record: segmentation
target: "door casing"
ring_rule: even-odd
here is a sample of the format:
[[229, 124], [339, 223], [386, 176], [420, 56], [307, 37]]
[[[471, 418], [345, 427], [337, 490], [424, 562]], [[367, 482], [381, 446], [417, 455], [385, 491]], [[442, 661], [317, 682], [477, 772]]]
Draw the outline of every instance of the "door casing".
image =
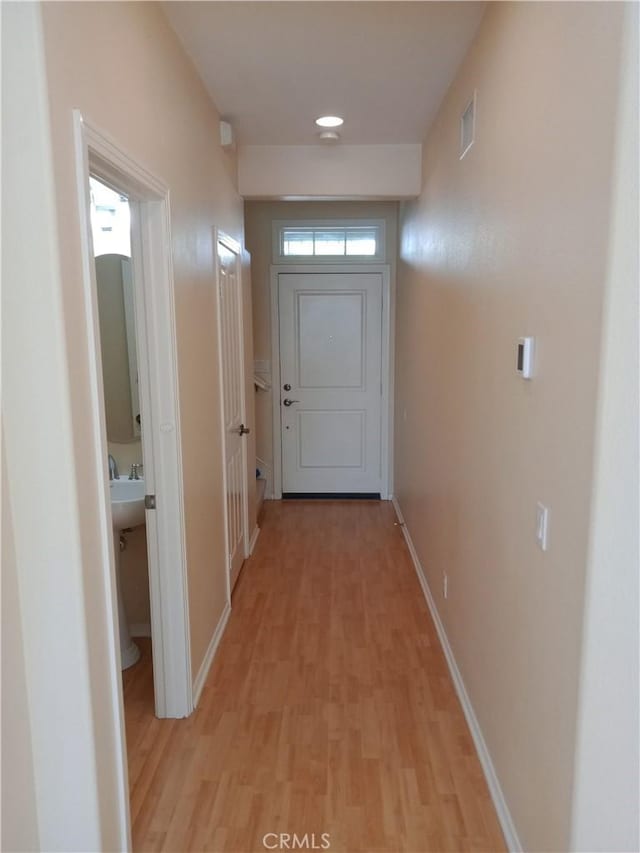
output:
[[155, 510], [147, 510], [147, 526], [153, 655], [155, 709], [157, 717], [188, 717], [194, 708], [191, 665], [177, 359], [177, 351], [168, 187], [74, 109], [73, 116], [75, 169], [83, 268], [84, 329], [88, 344], [88, 370], [91, 398], [89, 416], [96, 468], [90, 473], [100, 485], [97, 510], [100, 518], [100, 564], [94, 567], [103, 579], [109, 666], [99, 675], [109, 682], [114, 729], [113, 734], [118, 777], [118, 810], [121, 821], [122, 849], [131, 849], [131, 829], [123, 694], [120, 659], [114, 544], [112, 531], [107, 459], [108, 455], [101, 360], [95, 266], [93, 261], [88, 178], [93, 173], [107, 184], [128, 194], [137, 226], [132, 231], [138, 359], [141, 382], [141, 410], [146, 427], [143, 451], [148, 489], [162, 496]]
[[89, 174], [96, 174], [103, 182], [129, 194], [133, 220], [132, 241], [141, 412], [146, 425], [143, 449], [147, 490], [160, 496], [156, 509], [146, 511], [155, 701], [156, 716], [179, 718], [188, 716], [193, 709], [182, 467], [173, 273], [172, 269], [168, 186], [128, 155], [119, 146], [75, 111], [74, 116], [76, 173], [83, 259], [83, 278], [92, 398], [91, 422], [99, 469], [95, 473], [103, 485], [99, 510], [102, 518], [101, 543], [112, 649], [112, 687], [120, 718], [122, 750], [125, 746], [113, 540], [110, 522], [110, 502], [107, 463], [108, 451], [103, 393], [95, 268], [93, 261], [89, 205]]
[[389, 501], [392, 497], [393, 483], [392, 479], [393, 463], [392, 455], [393, 437], [393, 337], [394, 295], [391, 286], [390, 266], [386, 264], [352, 264], [300, 264], [272, 265], [270, 287], [271, 317], [271, 365], [272, 387], [273, 455], [273, 499], [282, 500], [282, 444], [280, 352], [279, 304], [278, 295], [280, 274], [325, 274], [380, 273], [382, 277], [382, 397], [381, 452], [382, 466], [381, 498]]

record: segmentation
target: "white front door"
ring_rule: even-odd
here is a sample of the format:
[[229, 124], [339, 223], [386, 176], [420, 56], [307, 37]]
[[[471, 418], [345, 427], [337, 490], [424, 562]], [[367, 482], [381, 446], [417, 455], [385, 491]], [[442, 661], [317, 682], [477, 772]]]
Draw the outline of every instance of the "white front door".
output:
[[278, 279], [280, 352], [282, 463], [282, 495], [327, 494], [377, 494], [381, 493], [382, 314], [383, 280], [380, 272], [359, 273], [280, 273]]
[[236, 580], [246, 555], [248, 518], [247, 512], [246, 440], [244, 436], [248, 431], [245, 425], [245, 418], [242, 295], [239, 248], [230, 238], [219, 236], [217, 242], [218, 270], [218, 301], [221, 356], [222, 399], [223, 404], [227, 545], [231, 589]]

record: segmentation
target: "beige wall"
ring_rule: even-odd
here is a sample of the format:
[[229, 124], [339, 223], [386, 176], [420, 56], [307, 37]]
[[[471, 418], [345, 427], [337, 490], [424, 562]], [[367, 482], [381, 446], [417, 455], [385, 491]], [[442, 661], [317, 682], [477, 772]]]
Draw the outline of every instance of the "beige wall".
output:
[[[272, 263], [272, 222], [276, 220], [331, 219], [385, 219], [386, 261], [391, 266], [391, 288], [395, 286], [397, 248], [397, 202], [380, 201], [356, 202], [311, 202], [251, 201], [245, 203], [245, 236], [247, 248], [252, 254], [254, 351], [255, 359], [271, 361], [270, 267]], [[259, 391], [255, 394], [256, 416], [256, 450], [258, 457], [267, 464], [270, 484], [273, 462], [272, 393]]]
[[[53, 140], [55, 176], [60, 235], [68, 352], [73, 368], [71, 390], [77, 455], [89, 462], [93, 453], [88, 417], [87, 343], [82, 333], [84, 313], [72, 129], [72, 108], [78, 108], [131, 156], [161, 178], [170, 187], [176, 311], [189, 594], [193, 673], [197, 672], [226, 601], [218, 376], [214, 275], [214, 225], [242, 242], [242, 204], [235, 188], [236, 163], [232, 154], [223, 152], [218, 143], [218, 117], [200, 81], [157, 3], [48, 3], [42, 9]], [[84, 558], [86, 567], [96, 564], [94, 531], [98, 522], [92, 513], [94, 484], [79, 482], [80, 501], [84, 514]]]
[[124, 534], [127, 548], [119, 553], [120, 563], [120, 577], [127, 620], [132, 636], [149, 636], [151, 620], [146, 530], [145, 526], [140, 526]]
[[414, 198], [419, 192], [421, 179], [421, 144], [393, 145], [322, 145], [253, 145], [240, 147], [238, 165], [240, 191], [245, 199], [260, 199], [332, 197], [382, 199]]
[[123, 443], [108, 441], [108, 452], [115, 458], [118, 468], [120, 476], [128, 476], [132, 464], [139, 464], [143, 462], [142, 443], [141, 438], [131, 442]]
[[[614, 121], [622, 6], [596, 3], [490, 3], [472, 47], [446, 97], [424, 148], [422, 196], [401, 208], [396, 341], [396, 491], [525, 850], [567, 850], [569, 842], [577, 700], [604, 281], [606, 269]], [[537, 337], [536, 378], [528, 383], [515, 374], [515, 341], [524, 334]], [[463, 161], [458, 158], [459, 118], [475, 89], [477, 93], [476, 142]], [[549, 551], [542, 553], [534, 538], [536, 500], [551, 507]], [[443, 572], [448, 574], [448, 599], [443, 599]]]
[[[126, 534], [127, 548], [120, 553], [122, 590], [128, 622], [134, 636], [145, 636], [142, 632], [150, 623], [150, 602], [146, 531], [144, 527], [138, 527]], [[245, 391], [246, 401], [246, 421], [251, 431], [246, 438], [247, 446], [248, 469], [247, 473], [248, 487], [247, 491], [249, 527], [249, 536], [251, 536], [256, 523], [255, 444], [255, 397], [252, 367], [253, 361], [251, 270], [251, 260], [248, 253], [244, 251], [242, 260], [243, 312], [244, 330], [244, 359], [247, 366]], [[142, 443], [138, 440], [124, 444], [109, 442], [109, 451], [117, 461], [120, 475], [126, 477], [131, 465], [142, 461]]]

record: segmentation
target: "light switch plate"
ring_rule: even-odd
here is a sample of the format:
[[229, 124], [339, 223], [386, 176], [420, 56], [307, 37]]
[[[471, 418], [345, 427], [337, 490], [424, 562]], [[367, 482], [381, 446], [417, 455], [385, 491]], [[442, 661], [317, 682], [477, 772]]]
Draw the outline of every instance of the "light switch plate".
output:
[[536, 539], [542, 551], [547, 551], [548, 545], [549, 509], [541, 503], [539, 501], [536, 506]]
[[524, 379], [530, 380], [533, 376], [534, 368], [534, 337], [522, 337], [518, 339], [517, 350], [517, 365], [516, 369], [518, 374]]

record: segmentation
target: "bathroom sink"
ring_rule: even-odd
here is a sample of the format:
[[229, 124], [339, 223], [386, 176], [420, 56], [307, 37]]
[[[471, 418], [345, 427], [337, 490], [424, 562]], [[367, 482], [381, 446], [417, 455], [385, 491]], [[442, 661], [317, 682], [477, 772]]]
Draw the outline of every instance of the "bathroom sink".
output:
[[121, 530], [125, 528], [133, 528], [145, 524], [145, 483], [143, 479], [131, 480], [125, 478], [121, 478], [110, 481], [110, 489], [113, 530]]

